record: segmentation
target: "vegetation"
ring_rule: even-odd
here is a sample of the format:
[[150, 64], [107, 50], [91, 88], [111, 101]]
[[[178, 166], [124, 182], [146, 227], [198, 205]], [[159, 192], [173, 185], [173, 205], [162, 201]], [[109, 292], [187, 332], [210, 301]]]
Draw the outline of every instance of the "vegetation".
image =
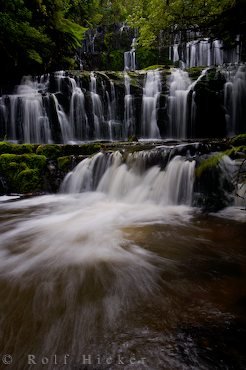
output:
[[[54, 70], [76, 67], [74, 57], [76, 50], [81, 44], [85, 30], [90, 28], [105, 27], [103, 56], [105, 65], [112, 65], [116, 69], [122, 68], [122, 51], [116, 51], [118, 41], [114, 31], [114, 24], [125, 21], [133, 28], [138, 30], [138, 62], [141, 68], [154, 64], [159, 64], [156, 46], [161, 31], [177, 31], [187, 29], [202, 29], [205, 33], [209, 31], [220, 36], [224, 31], [224, 38], [229, 44], [237, 33], [243, 33], [245, 26], [243, 16], [245, 9], [245, 0], [225, 0], [221, 1], [211, 0], [127, 0], [123, 2], [119, 0], [63, 0], [0, 0], [0, 45], [1, 51], [0, 74], [5, 80], [9, 79], [9, 73], [20, 76], [25, 73], [39, 73]], [[161, 60], [162, 65], [169, 62]]]
[[10, 192], [18, 192], [23, 193], [36, 192], [42, 189], [43, 183], [43, 179], [42, 174], [44, 170], [46, 163], [46, 157], [33, 154], [24, 154], [20, 155], [16, 154], [0, 154], [0, 172], [4, 178], [7, 184], [7, 186]]
[[[246, 182], [246, 134], [242, 134], [235, 137], [230, 140], [231, 148], [228, 149], [210, 156], [206, 159], [202, 160], [196, 169], [196, 176], [199, 182], [203, 177], [203, 181], [207, 178], [206, 184], [207, 188], [206, 191], [209, 193], [210, 186], [212, 186], [212, 190], [210, 193], [208, 198], [211, 203], [210, 207], [215, 207], [215, 209], [219, 209], [218, 205], [223, 197], [219, 197], [219, 189], [221, 184], [218, 181], [219, 176], [216, 172], [224, 156], [228, 156], [233, 159], [240, 158], [240, 164], [233, 174], [231, 174], [235, 192], [235, 195], [245, 200], [246, 198], [246, 193], [241, 191], [244, 189]], [[216, 192], [213, 184], [216, 184], [216, 180], [218, 182], [216, 186]], [[222, 201], [221, 205], [225, 206]], [[234, 146], [235, 144], [240, 146]], [[225, 187], [225, 184], [222, 185]]]
[[84, 158], [95, 153], [99, 152], [102, 148], [101, 144], [95, 143], [80, 145], [61, 145], [51, 144], [43, 145], [21, 144], [13, 144], [5, 142], [0, 142], [0, 193], [36, 193], [42, 191], [57, 192], [61, 182], [65, 175], [79, 162]]
[[1, 65], [1, 76], [8, 72], [16, 71], [16, 73], [29, 73], [71, 66], [76, 48], [80, 46], [83, 35], [86, 29], [83, 25], [83, 18], [78, 18], [78, 14], [82, 15], [81, 2], [78, 0], [75, 1], [65, 0], [0, 0], [0, 47], [2, 52]]
[[129, 14], [127, 19], [130, 26], [139, 29], [139, 44], [144, 47], [148, 47], [156, 42], [158, 36], [161, 30], [171, 29], [177, 31], [187, 29], [194, 29], [194, 30], [206, 28], [220, 16], [225, 11], [233, 7], [237, 3], [233, 0], [225, 0], [221, 1], [207, 0], [208, 1], [198, 0], [195, 1], [191, 0], [133, 0], [131, 3], [131, 13]]

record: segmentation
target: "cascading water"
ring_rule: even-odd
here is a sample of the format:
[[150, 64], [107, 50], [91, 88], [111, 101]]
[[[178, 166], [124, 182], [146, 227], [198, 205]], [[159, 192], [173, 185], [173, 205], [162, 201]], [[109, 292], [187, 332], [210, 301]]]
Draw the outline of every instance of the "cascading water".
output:
[[[0, 137], [12, 141], [35, 143], [73, 143], [91, 140], [126, 140], [131, 136], [138, 136], [144, 139], [175, 138], [181, 139], [213, 135], [211, 127], [209, 134], [202, 119], [201, 110], [197, 109], [197, 96], [194, 90], [195, 83], [192, 83], [185, 71], [176, 69], [171, 71], [171, 76], [167, 78], [170, 88], [168, 99], [161, 93], [166, 91], [166, 73], [161, 71], [148, 71], [145, 76], [142, 94], [139, 88], [142, 84], [143, 73], [136, 74], [132, 77], [125, 71], [118, 76], [105, 73], [91, 72], [89, 80], [86, 72], [81, 76], [71, 77], [62, 71], [36, 79], [26, 78], [13, 95], [3, 95], [0, 99]], [[218, 82], [219, 90], [216, 98], [220, 121], [215, 136], [230, 135], [245, 132], [245, 100], [246, 90], [245, 65], [238, 66], [226, 66], [217, 68], [217, 74], [212, 73], [213, 78]], [[220, 99], [224, 83], [224, 110]], [[205, 75], [203, 71], [197, 81]], [[225, 117], [227, 122], [227, 127], [225, 127]], [[200, 42], [200, 49], [204, 48]]]
[[133, 96], [131, 95], [130, 88], [130, 78], [126, 71], [124, 74], [125, 91], [124, 104], [124, 122], [123, 137], [127, 139], [129, 135], [133, 135], [135, 132], [135, 120], [133, 106]]
[[118, 140], [122, 137], [121, 128], [121, 122], [117, 120], [117, 101], [115, 87], [114, 83], [110, 80], [110, 94], [109, 91], [105, 90], [106, 94], [107, 106], [107, 118], [109, 134], [109, 139], [112, 140]]
[[[238, 289], [238, 285], [244, 287], [245, 235], [245, 211], [232, 207], [216, 215], [204, 214], [192, 208], [195, 161], [192, 156], [202, 148], [199, 143], [175, 146], [160, 146], [152, 150], [130, 153], [102, 152], [83, 160], [66, 178], [62, 186], [62, 194], [28, 198], [6, 202], [1, 199], [0, 216], [1, 233], [0, 258], [0, 308], [1, 318], [0, 345], [7, 358], [13, 361], [9, 368], [19, 370], [26, 369], [64, 369], [73, 370], [77, 368], [108, 369], [190, 369], [191, 365], [204, 369], [221, 366], [221, 358], [228, 360], [228, 348], [233, 349], [236, 360], [245, 350], [238, 351], [238, 344], [231, 341], [231, 337], [242, 339], [244, 311], [239, 315], [238, 303], [244, 298], [244, 290]], [[202, 333], [202, 339], [213, 342], [216, 330], [223, 333], [219, 359], [217, 355], [218, 345], [217, 339], [213, 357], [213, 350], [194, 340]], [[230, 328], [240, 318], [240, 333]], [[227, 157], [223, 160], [227, 166], [231, 164]]]
[[181, 70], [174, 70], [171, 75], [170, 80], [169, 105], [170, 129], [170, 137], [179, 137], [186, 138], [187, 132], [186, 133], [187, 125], [187, 119], [188, 115], [187, 108], [187, 99], [191, 82], [190, 77], [189, 79], [188, 73]]
[[221, 65], [224, 63], [238, 63], [240, 59], [239, 36], [238, 36], [236, 41], [238, 45], [234, 48], [226, 50], [223, 49], [223, 42], [217, 39], [211, 40], [207, 38], [201, 38], [196, 40], [192, 40], [186, 43], [182, 43], [176, 37], [174, 45], [170, 47], [169, 54], [169, 58], [171, 58], [174, 63], [181, 60], [185, 63], [186, 68], [201, 66], [207, 67], [215, 65]]
[[157, 112], [159, 101], [159, 99], [162, 87], [161, 82], [161, 76], [159, 71], [149, 71], [147, 73], [145, 82], [143, 90], [142, 107], [142, 117], [141, 138], [151, 138], [155, 139], [160, 138], [160, 133], [159, 128], [157, 124]]
[[73, 81], [72, 90], [72, 94], [70, 104], [70, 108], [69, 121], [72, 127], [73, 135], [73, 137], [80, 140], [84, 140], [89, 139], [89, 133], [88, 120], [87, 115], [85, 109], [85, 99], [84, 94], [81, 89], [81, 88], [77, 86], [76, 82], [74, 79], [70, 79]]
[[1, 99], [5, 106], [5, 117], [7, 129], [7, 136], [9, 140], [13, 140], [15, 141], [20, 138], [27, 143], [33, 142], [36, 143], [47, 143], [51, 142], [51, 138], [48, 115], [44, 107], [42, 95], [39, 92], [39, 90], [45, 91], [47, 87], [47, 83], [38, 83], [28, 78], [25, 78], [17, 89], [16, 94], [4, 97]]
[[124, 70], [127, 71], [135, 71], [136, 69], [136, 52], [135, 50], [136, 38], [133, 38], [131, 46], [131, 50], [124, 53]]
[[[169, 91], [168, 105], [169, 121], [169, 136], [173, 138], [181, 138], [185, 139], [188, 135], [188, 122], [189, 124], [189, 132], [192, 134], [193, 129], [195, 125], [196, 119], [196, 112], [195, 91], [193, 91], [196, 84], [198, 82], [206, 75], [207, 69], [203, 70], [201, 74], [196, 81], [192, 82], [189, 77], [188, 73], [180, 69], [173, 69], [169, 81], [170, 86]], [[191, 99], [188, 98], [191, 93]]]
[[93, 72], [92, 72], [90, 76], [90, 91], [92, 103], [92, 111], [94, 127], [94, 137], [99, 140], [102, 136], [102, 132], [101, 132], [104, 119], [103, 114], [103, 110], [102, 103], [100, 97], [97, 93], [97, 81], [95, 76]]
[[[171, 205], [176, 205], [181, 204], [188, 205], [192, 205], [195, 161], [190, 161], [178, 155], [173, 158], [167, 165], [164, 171], [157, 165], [152, 166], [146, 170], [146, 164], [152, 153], [147, 151], [145, 156], [141, 153], [128, 154], [127, 162], [123, 164], [123, 158], [119, 151], [112, 154], [107, 154], [100, 153], [91, 158], [88, 158], [83, 161], [71, 172], [67, 175], [61, 188], [63, 192], [76, 193], [93, 190], [107, 194], [111, 198], [119, 200], [121, 199], [128, 203], [132, 203], [153, 202], [154, 204]], [[165, 155], [169, 156], [169, 152]], [[144, 160], [144, 167], [142, 165]]]
[[224, 86], [224, 105], [226, 109], [227, 131], [229, 135], [234, 135], [245, 131], [246, 126], [245, 122], [246, 106], [246, 65], [240, 65], [238, 66], [230, 66], [226, 69], [222, 70], [222, 72], [226, 78], [227, 81]]

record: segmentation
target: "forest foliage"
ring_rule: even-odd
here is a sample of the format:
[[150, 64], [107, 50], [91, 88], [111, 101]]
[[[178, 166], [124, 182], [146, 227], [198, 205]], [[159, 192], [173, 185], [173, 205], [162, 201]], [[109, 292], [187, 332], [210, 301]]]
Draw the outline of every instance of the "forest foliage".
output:
[[145, 0], [18, 0], [0, 0], [0, 48], [1, 52], [0, 71], [0, 76], [5, 77], [9, 72], [18, 74], [43, 72], [63, 68], [73, 68], [75, 51], [80, 46], [86, 30], [100, 26], [107, 26], [121, 22], [126, 22], [129, 26], [138, 30], [138, 46], [147, 49], [155, 46], [161, 30], [181, 30], [185, 28], [204, 28], [216, 23], [221, 15], [239, 6], [243, 8], [245, 0]]

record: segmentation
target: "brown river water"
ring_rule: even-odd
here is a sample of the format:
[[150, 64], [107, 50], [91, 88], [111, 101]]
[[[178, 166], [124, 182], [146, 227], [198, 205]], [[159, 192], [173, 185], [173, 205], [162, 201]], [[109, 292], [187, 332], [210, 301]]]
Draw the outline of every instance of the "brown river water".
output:
[[22, 369], [169, 369], [246, 369], [246, 258], [245, 239], [246, 211], [235, 207], [229, 208], [217, 214], [203, 214], [197, 209], [186, 206], [165, 206], [147, 202], [137, 204], [115, 199], [109, 199], [97, 191], [74, 195], [54, 195], [0, 202], [0, 368], [15, 370]]

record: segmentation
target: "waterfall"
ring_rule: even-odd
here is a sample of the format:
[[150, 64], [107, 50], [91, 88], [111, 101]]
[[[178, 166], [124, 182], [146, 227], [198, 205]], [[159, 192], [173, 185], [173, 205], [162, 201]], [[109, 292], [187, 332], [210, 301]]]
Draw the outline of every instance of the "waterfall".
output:
[[188, 73], [178, 69], [174, 69], [170, 77], [169, 106], [168, 104], [169, 116], [170, 120], [169, 133], [170, 137], [174, 138], [178, 137], [179, 138], [187, 138], [187, 119], [188, 115], [187, 108], [188, 110], [187, 103], [187, 98], [190, 90], [189, 89], [191, 85], [191, 81], [188, 75]]
[[136, 52], [135, 50], [136, 38], [133, 38], [131, 46], [131, 50], [124, 53], [124, 70], [127, 71], [132, 71], [136, 70]]
[[3, 99], [9, 108], [9, 122], [10, 124], [7, 129], [9, 140], [16, 140], [20, 138], [27, 143], [47, 143], [51, 142], [50, 127], [48, 117], [43, 104], [43, 98], [39, 91], [40, 90], [45, 91], [47, 87], [46, 83], [37, 83], [37, 81], [32, 81], [31, 78], [24, 78], [21, 85], [19, 85], [15, 94]]
[[[196, 82], [192, 82], [185, 70], [173, 69], [167, 79], [167, 84], [170, 88], [169, 95], [165, 98], [166, 84], [165, 73], [156, 70], [140, 73], [136, 76], [137, 82], [134, 87], [135, 81], [131, 74], [125, 71], [119, 76], [103, 73], [91, 72], [89, 76], [86, 72], [81, 76], [75, 77], [68, 76], [63, 70], [37, 78], [25, 77], [13, 94], [0, 96], [0, 137], [15, 142], [38, 143], [73, 143], [91, 140], [126, 140], [130, 137], [138, 135], [143, 139], [177, 138], [182, 139], [194, 137], [194, 133], [207, 131], [198, 128], [199, 112], [196, 105], [196, 93], [194, 89], [195, 84], [204, 76], [205, 69]], [[225, 132], [223, 115], [225, 111], [227, 125], [226, 134], [231, 135], [245, 132], [246, 98], [246, 65], [217, 66], [218, 73], [224, 76], [219, 82], [218, 87], [222, 90], [224, 81], [224, 112], [222, 107], [219, 107], [223, 122], [223, 132]], [[201, 51], [203, 62], [209, 64], [206, 54], [206, 41], [197, 44]], [[144, 76], [143, 89], [138, 89], [142, 82]], [[195, 53], [192, 58], [196, 59]]]
[[110, 140], [122, 138], [121, 137], [120, 123], [117, 120], [117, 110], [116, 112], [117, 103], [115, 87], [114, 83], [110, 80], [110, 93], [109, 95], [109, 91], [106, 90], [107, 108], [107, 118], [109, 134], [109, 138]]
[[101, 128], [102, 130], [102, 124], [104, 120], [102, 103], [100, 97], [97, 93], [97, 82], [95, 74], [91, 71], [90, 78], [90, 91], [92, 103], [92, 111], [94, 127], [94, 135], [95, 139], [99, 139], [102, 137], [102, 133]]
[[159, 71], [149, 71], [147, 73], [143, 90], [142, 107], [142, 121], [141, 134], [142, 138], [156, 138], [154, 139], [160, 138], [160, 132], [157, 123], [157, 112], [162, 85], [161, 84], [161, 77]]
[[86, 191], [91, 191], [96, 189], [101, 178], [103, 174], [111, 163], [112, 155], [105, 154], [101, 153], [98, 153], [91, 158], [87, 158], [81, 162], [76, 167], [73, 172], [69, 173], [66, 177], [61, 187], [61, 190], [66, 192], [73, 193], [78, 193]]
[[[76, 193], [87, 191], [95, 191], [107, 194], [110, 198], [121, 199], [127, 202], [132, 203], [152, 202], [157, 204], [170, 205], [176, 205], [181, 204], [188, 205], [192, 205], [195, 162], [179, 155], [175, 156], [167, 165], [164, 171], [160, 165], [154, 165], [149, 168], [146, 167], [147, 162], [152, 153], [150, 152], [128, 154], [127, 162], [123, 163], [123, 158], [119, 151], [114, 153], [99, 153], [92, 157], [84, 160], [71, 172], [65, 178], [61, 188], [61, 192]], [[142, 167], [143, 161], [145, 165]]]
[[246, 65], [240, 65], [238, 66], [231, 66], [221, 71], [225, 76], [227, 81], [224, 86], [224, 104], [226, 111], [227, 131], [229, 135], [233, 135], [237, 134], [241, 132], [245, 132], [246, 126], [245, 122], [246, 106]]
[[80, 88], [76, 86], [75, 86], [73, 90], [71, 99], [70, 104], [70, 122], [72, 126], [73, 133], [73, 137], [77, 139], [84, 140], [89, 139], [89, 133], [88, 120], [85, 109], [85, 99], [84, 94]]
[[52, 95], [55, 105], [56, 111], [58, 116], [58, 120], [61, 132], [63, 142], [69, 143], [72, 139], [72, 133], [71, 126], [70, 126], [65, 113], [62, 107], [59, 103], [55, 95], [55, 94]]
[[131, 95], [130, 88], [130, 78], [126, 71], [124, 74], [125, 91], [124, 104], [124, 122], [123, 135], [121, 135], [125, 138], [128, 138], [128, 136], [135, 133], [135, 120], [133, 108], [133, 96]]
[[[184, 139], [188, 137], [188, 130], [189, 128], [192, 134], [196, 121], [196, 112], [195, 93], [194, 88], [198, 81], [199, 81], [203, 78], [207, 71], [207, 69], [203, 70], [201, 74], [196, 81], [192, 82], [189, 77], [188, 73], [180, 69], [173, 69], [169, 81], [170, 86], [169, 91], [168, 105], [169, 123], [169, 129], [168, 133], [170, 137], [175, 138]], [[191, 98], [189, 101], [189, 94], [191, 94]]]
[[223, 49], [223, 41], [217, 39], [211, 40], [208, 38], [202, 38], [195, 40], [191, 40], [186, 43], [181, 43], [181, 38], [175, 38], [174, 43], [171, 47], [169, 54], [172, 58], [173, 63], [174, 63], [180, 60], [184, 62], [186, 67], [189, 68], [193, 67], [200, 66], [208, 67], [214, 65], [221, 65], [224, 63], [238, 63], [240, 59], [240, 38], [238, 35], [236, 39], [237, 46], [233, 48], [229, 49]]

